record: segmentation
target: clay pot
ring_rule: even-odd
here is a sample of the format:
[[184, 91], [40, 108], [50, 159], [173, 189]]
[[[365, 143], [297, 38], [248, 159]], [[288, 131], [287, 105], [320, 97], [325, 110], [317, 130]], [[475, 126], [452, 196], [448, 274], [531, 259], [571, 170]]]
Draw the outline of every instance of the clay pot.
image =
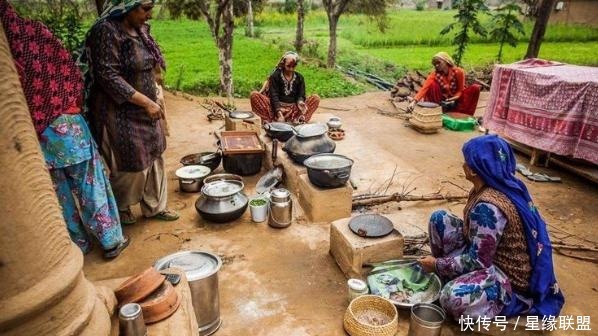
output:
[[180, 298], [169, 281], [164, 281], [162, 285], [153, 293], [142, 302], [140, 304], [143, 314], [144, 321], [147, 323], [154, 323], [165, 319], [173, 314], [178, 308], [180, 304]]
[[122, 305], [133, 302], [137, 302], [147, 297], [159, 287], [165, 281], [165, 275], [160, 274], [155, 268], [151, 267], [128, 279], [124, 282], [114, 291], [117, 298], [119, 305]]

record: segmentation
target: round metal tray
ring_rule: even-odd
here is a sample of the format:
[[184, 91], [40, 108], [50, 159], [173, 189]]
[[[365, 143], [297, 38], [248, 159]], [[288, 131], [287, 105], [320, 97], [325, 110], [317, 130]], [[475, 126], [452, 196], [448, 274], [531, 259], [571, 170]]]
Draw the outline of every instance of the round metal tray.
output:
[[349, 227], [351, 231], [359, 236], [367, 238], [378, 238], [383, 237], [389, 234], [393, 231], [394, 227], [392, 222], [387, 218], [383, 216], [375, 214], [365, 214], [363, 215], [359, 215], [351, 219], [349, 223]]

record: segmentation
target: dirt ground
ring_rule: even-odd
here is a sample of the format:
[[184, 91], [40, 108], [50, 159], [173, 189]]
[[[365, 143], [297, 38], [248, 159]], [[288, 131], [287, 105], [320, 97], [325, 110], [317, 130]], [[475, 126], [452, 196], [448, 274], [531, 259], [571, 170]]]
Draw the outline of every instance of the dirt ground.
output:
[[[194, 209], [194, 204], [199, 195], [179, 192], [175, 172], [183, 155], [214, 149], [215, 138], [211, 133], [224, 124], [220, 121], [208, 123], [198, 98], [185, 98], [168, 94], [167, 98], [168, 116], [171, 131], [165, 155], [170, 207], [180, 212], [181, 218], [175, 222], [163, 222], [141, 218], [139, 208], [133, 208], [139, 222], [124, 229], [132, 238], [131, 245], [114, 261], [104, 262], [97, 247], [86, 257], [84, 270], [87, 277], [96, 280], [127, 276], [143, 270], [160, 257], [181, 250], [201, 249], [221, 255], [224, 264], [219, 273], [222, 326], [216, 335], [345, 335], [342, 325], [343, 316], [348, 304], [345, 278], [329, 254], [329, 223], [310, 223], [300, 218], [287, 229], [272, 229], [265, 223], [252, 223], [248, 210], [241, 219], [229, 224], [209, 224], [202, 220]], [[443, 130], [433, 135], [422, 135], [407, 127], [403, 120], [382, 115], [376, 112], [394, 110], [383, 91], [354, 97], [323, 100], [314, 119], [324, 121], [332, 115], [342, 118], [347, 137], [337, 144], [337, 152], [355, 159], [352, 175], [358, 186], [356, 194], [374, 191], [386, 185], [396, 169], [395, 178], [388, 191], [399, 191], [407, 185], [417, 187], [416, 194], [439, 191], [456, 193], [471, 186], [464, 178], [460, 148], [464, 141], [481, 133], [475, 132], [460, 133]], [[553, 240], [561, 238], [598, 241], [598, 188], [590, 182], [556, 169], [533, 167], [533, 170], [561, 176], [564, 183], [548, 183], [526, 182], [536, 204], [549, 226]], [[598, 334], [598, 265], [554, 253], [554, 260], [557, 276], [567, 300], [562, 315], [591, 316], [591, 331], [576, 331], [580, 335]], [[381, 205], [376, 212], [398, 214], [402, 220], [394, 225], [401, 231], [425, 230], [430, 212], [439, 208], [447, 208], [458, 213], [462, 213], [463, 203], [427, 202]], [[409, 312], [400, 310], [400, 335], [407, 335]], [[250, 195], [262, 173], [245, 179], [246, 194]], [[249, 110], [249, 100], [239, 99], [235, 102], [239, 108]], [[443, 335], [454, 334], [457, 327], [443, 329]], [[483, 113], [485, 103], [483, 94], [478, 113]], [[554, 334], [573, 335], [577, 333], [569, 331]], [[527, 163], [528, 158], [519, 156], [521, 162]]]

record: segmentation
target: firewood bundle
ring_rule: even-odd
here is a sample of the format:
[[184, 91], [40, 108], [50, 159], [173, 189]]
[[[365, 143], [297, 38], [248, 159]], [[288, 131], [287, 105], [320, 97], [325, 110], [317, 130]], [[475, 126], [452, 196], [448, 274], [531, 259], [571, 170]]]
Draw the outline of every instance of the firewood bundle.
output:
[[407, 101], [409, 96], [414, 96], [417, 92], [422, 86], [426, 79], [425, 75], [419, 71], [409, 71], [406, 75], [399, 79], [391, 90], [391, 97], [396, 101]]

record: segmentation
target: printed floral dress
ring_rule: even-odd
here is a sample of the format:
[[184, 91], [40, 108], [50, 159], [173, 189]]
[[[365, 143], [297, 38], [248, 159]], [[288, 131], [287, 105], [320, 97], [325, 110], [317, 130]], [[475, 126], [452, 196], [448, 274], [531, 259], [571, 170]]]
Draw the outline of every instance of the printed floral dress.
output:
[[464, 233], [464, 221], [454, 215], [443, 210], [437, 211], [432, 214], [429, 225], [432, 253], [436, 258], [436, 273], [445, 281], [449, 281], [443, 287], [439, 301], [447, 313], [457, 320], [464, 314], [474, 318], [481, 316], [492, 318], [500, 313], [504, 306], [509, 303], [512, 292], [511, 285], [507, 277], [493, 262], [497, 247], [508, 220], [501, 210], [491, 203], [479, 202], [469, 211], [470, 232]]
[[98, 151], [83, 117], [78, 114], [63, 114], [53, 121], [40, 136], [40, 144], [61, 205], [69, 234], [72, 240], [86, 253], [90, 250], [91, 245], [87, 231], [96, 237], [104, 250], [113, 249], [124, 239], [120, 223], [116, 204], [111, 187]]

